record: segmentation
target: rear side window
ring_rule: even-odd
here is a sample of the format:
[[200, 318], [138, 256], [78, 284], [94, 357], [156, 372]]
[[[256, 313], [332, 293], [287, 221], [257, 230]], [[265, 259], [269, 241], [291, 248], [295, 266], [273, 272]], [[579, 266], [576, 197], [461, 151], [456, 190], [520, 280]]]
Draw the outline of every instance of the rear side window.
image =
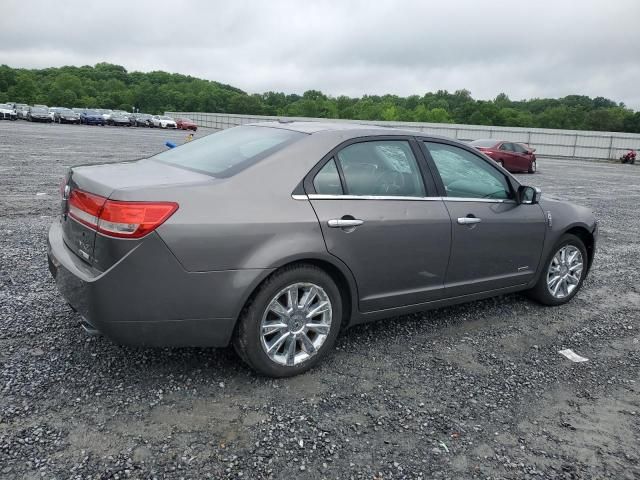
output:
[[515, 152], [520, 153], [526, 153], [527, 151], [524, 147], [519, 144], [515, 143], [513, 145], [512, 143]]
[[303, 133], [279, 128], [248, 126], [241, 126], [221, 131], [158, 154], [151, 158], [161, 162], [212, 175], [216, 177], [229, 177], [307, 135]]
[[343, 173], [346, 184], [347, 194], [365, 196], [402, 196], [425, 197], [425, 189], [421, 174], [415, 157], [407, 141], [384, 140], [358, 143], [347, 146], [338, 153], [337, 158]]
[[343, 191], [338, 171], [334, 159], [329, 160], [316, 175], [313, 182], [316, 193], [324, 195], [342, 195]]

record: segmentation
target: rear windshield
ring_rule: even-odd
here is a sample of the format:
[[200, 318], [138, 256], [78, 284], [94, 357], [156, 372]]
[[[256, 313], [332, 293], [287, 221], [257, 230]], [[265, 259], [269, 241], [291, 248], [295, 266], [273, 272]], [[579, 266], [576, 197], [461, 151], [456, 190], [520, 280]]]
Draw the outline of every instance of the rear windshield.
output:
[[475, 147], [491, 147], [496, 145], [497, 141], [492, 139], [480, 139], [482, 140], [477, 140], [470, 142], [470, 146], [471, 145]]
[[299, 132], [277, 128], [249, 126], [240, 126], [218, 132], [161, 153], [151, 158], [165, 163], [189, 169], [219, 177], [229, 177], [301, 138], [307, 135]]

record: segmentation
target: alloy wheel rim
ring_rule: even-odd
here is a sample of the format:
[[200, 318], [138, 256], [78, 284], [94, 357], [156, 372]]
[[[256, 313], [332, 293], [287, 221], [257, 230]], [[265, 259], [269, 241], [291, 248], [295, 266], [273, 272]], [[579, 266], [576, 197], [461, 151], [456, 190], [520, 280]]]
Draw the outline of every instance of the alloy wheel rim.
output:
[[332, 306], [329, 297], [323, 288], [315, 284], [306, 282], [300, 282], [288, 286], [277, 293], [268, 304], [262, 317], [260, 328], [260, 335], [262, 347], [269, 358], [275, 363], [285, 366], [295, 366], [316, 355], [328, 337], [331, 328], [332, 314]]
[[571, 295], [575, 290], [579, 284], [582, 276], [583, 268], [583, 256], [580, 250], [576, 247], [572, 245], [565, 245], [556, 252], [550, 263], [547, 274], [547, 287], [552, 296], [558, 299], [562, 299]]

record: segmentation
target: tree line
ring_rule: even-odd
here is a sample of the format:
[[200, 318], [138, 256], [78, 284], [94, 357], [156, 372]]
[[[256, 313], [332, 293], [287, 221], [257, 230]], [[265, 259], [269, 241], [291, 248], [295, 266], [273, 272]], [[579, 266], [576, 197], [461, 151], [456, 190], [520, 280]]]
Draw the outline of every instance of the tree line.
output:
[[492, 100], [475, 100], [468, 90], [442, 91], [404, 97], [393, 95], [367, 95], [357, 98], [345, 96], [332, 97], [316, 90], [305, 91], [302, 95], [273, 92], [250, 94], [232, 86], [189, 76], [161, 71], [146, 72], [129, 72], [122, 66], [106, 63], [99, 63], [93, 66], [28, 69], [13, 68], [0, 64], [0, 103], [10, 102], [56, 106], [134, 110], [155, 114], [170, 111], [208, 112], [369, 120], [407, 121], [607, 131], [640, 133], [640, 114], [620, 103], [601, 97], [593, 98], [581, 95], [570, 95], [559, 99], [543, 98], [513, 101], [503, 92]]

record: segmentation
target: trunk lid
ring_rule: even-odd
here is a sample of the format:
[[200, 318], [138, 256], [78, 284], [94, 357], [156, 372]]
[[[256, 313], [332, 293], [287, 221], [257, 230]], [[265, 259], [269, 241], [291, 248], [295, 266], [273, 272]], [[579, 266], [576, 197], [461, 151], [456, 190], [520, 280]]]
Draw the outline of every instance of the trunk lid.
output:
[[[95, 165], [79, 166], [70, 168], [64, 183], [61, 217], [64, 241], [68, 248], [85, 261], [100, 270], [104, 271], [144, 239], [130, 239], [114, 238], [99, 234], [92, 228], [69, 216], [69, 198], [73, 191], [79, 190], [101, 197], [105, 200], [114, 197], [118, 198], [126, 192], [126, 200], [149, 200], [145, 195], [145, 191], [165, 187], [197, 184], [214, 181], [213, 177], [147, 159], [137, 161]], [[170, 201], [170, 198], [154, 198], [158, 201]]]

